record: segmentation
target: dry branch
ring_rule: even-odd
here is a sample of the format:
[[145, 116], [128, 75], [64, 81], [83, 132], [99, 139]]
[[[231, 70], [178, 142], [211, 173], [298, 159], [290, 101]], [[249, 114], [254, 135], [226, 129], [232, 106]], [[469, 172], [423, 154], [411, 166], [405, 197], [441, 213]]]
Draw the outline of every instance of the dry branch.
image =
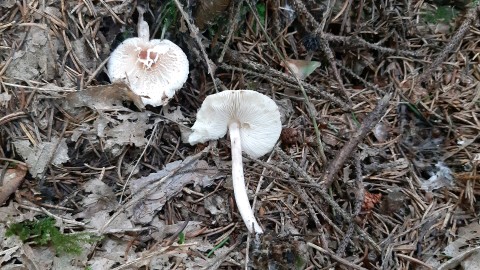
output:
[[296, 162], [282, 150], [276, 146], [275, 150], [280, 156], [283, 159], [287, 162], [296, 173], [301, 176], [316, 188], [317, 192], [321, 195], [321, 198], [327, 202], [335, 211], [339, 213], [342, 218], [348, 223], [354, 223], [355, 229], [375, 250], [379, 252], [380, 250], [379, 246], [375, 242], [367, 233], [354, 222], [349, 214], [342, 208], [338, 204], [329, 194], [320, 187], [316, 187], [316, 182], [305, 172], [305, 170], [300, 167], [297, 162]]
[[416, 84], [418, 85], [424, 82], [431, 74], [435, 69], [437, 69], [453, 50], [456, 47], [461, 43], [464, 37], [468, 31], [472, 23], [478, 18], [478, 14], [480, 10], [479, 2], [477, 2], [474, 7], [471, 8], [468, 13], [462, 24], [458, 29], [451, 39], [434, 60], [430, 65], [421, 75]]
[[199, 28], [193, 24], [192, 24], [190, 16], [187, 14], [183, 8], [183, 5], [178, 1], [180, 0], [174, 0], [175, 3], [183, 18], [187, 24], [191, 35], [194, 39], [202, 53], [208, 72], [211, 78], [216, 91], [218, 92], [218, 88], [216, 82], [214, 74], [215, 74], [215, 67], [214, 63], [210, 60], [207, 53], [206, 52], [200, 37]]
[[349, 158], [357, 145], [362, 141], [371, 130], [380, 120], [388, 106], [392, 94], [387, 94], [380, 100], [377, 105], [374, 109], [365, 119], [362, 123], [360, 127], [357, 131], [352, 137], [335, 156], [334, 160], [330, 162], [330, 164], [321, 179], [322, 184], [324, 185], [325, 189], [329, 189], [328, 188], [334, 180], [334, 178], [337, 173], [343, 165], [347, 158]]

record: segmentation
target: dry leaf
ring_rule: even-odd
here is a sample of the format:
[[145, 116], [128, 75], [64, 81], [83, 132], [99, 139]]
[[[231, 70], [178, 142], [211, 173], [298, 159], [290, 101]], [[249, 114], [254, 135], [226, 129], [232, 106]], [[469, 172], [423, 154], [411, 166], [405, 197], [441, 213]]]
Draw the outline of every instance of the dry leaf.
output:
[[[6, 265], [12, 260], [17, 260], [21, 256], [20, 252], [20, 248], [21, 248], [23, 244], [21, 240], [17, 237], [6, 237], [5, 234], [7, 229], [7, 225], [1, 222], [7, 222], [7, 219], [2, 219], [0, 222], [0, 251], [1, 249], [0, 256], [0, 268], [2, 268]], [[3, 207], [2, 210], [7, 207]]]
[[149, 119], [149, 113], [143, 112], [139, 112], [137, 113], [132, 113], [124, 115], [118, 115], [117, 118], [122, 121], [122, 122], [112, 128], [105, 130], [104, 136], [108, 139], [104, 146], [108, 149], [111, 148], [115, 145], [128, 145], [133, 144], [137, 147], [145, 146], [148, 141], [145, 137], [145, 132], [150, 129], [151, 129], [153, 125], [147, 123]]
[[[86, 193], [91, 193], [82, 199], [82, 203], [84, 210], [76, 215], [75, 218], [84, 218], [89, 220], [88, 224], [99, 230], [109, 221], [114, 210], [118, 208], [119, 204], [113, 191], [113, 189], [98, 179], [93, 179], [86, 183], [84, 187]], [[123, 212], [105, 228], [105, 231], [114, 230], [130, 229], [134, 227], [133, 225]]]
[[194, 14], [195, 23], [199, 28], [200, 30], [204, 31], [209, 23], [210, 23], [218, 16], [227, 9], [230, 4], [231, 0], [203, 0], [197, 2], [197, 7]]
[[147, 144], [148, 140], [145, 136], [146, 131], [152, 128], [154, 124], [149, 124], [151, 112], [147, 111], [142, 112], [137, 112], [109, 114], [102, 114], [98, 117], [96, 119], [93, 124], [87, 124], [85, 123], [73, 130], [71, 138], [72, 141], [77, 141], [82, 136], [86, 137], [91, 143], [99, 144], [99, 138], [102, 138], [102, 148], [114, 157], [119, 155], [123, 146], [128, 145], [134, 145], [137, 147], [141, 147]]
[[473, 248], [478, 246], [478, 240], [480, 237], [480, 224], [476, 221], [464, 227], [459, 228], [458, 233], [458, 238], [454, 241], [449, 244], [444, 250], [445, 255], [452, 257], [454, 257], [460, 254], [469, 248]]
[[206, 198], [205, 197], [204, 204], [204, 208], [209, 212], [210, 212], [211, 216], [217, 219], [221, 216], [228, 213], [227, 212], [228, 206], [223, 197], [219, 195], [213, 195]]
[[13, 169], [7, 169], [3, 175], [3, 170], [0, 170], [0, 174], [5, 176], [0, 181], [0, 206], [4, 204], [7, 201], [8, 197], [16, 191], [23, 181], [27, 171], [26, 167], [22, 165], [18, 165]]
[[49, 164], [50, 160], [52, 165], [59, 165], [66, 162], [70, 159], [68, 155], [68, 148], [66, 143], [66, 139], [61, 139], [60, 142], [58, 137], [53, 137], [50, 142], [41, 142], [34, 146], [32, 146], [28, 140], [22, 140], [14, 141], [13, 143], [17, 151], [20, 155], [24, 159], [28, 166], [29, 171], [32, 176], [37, 177], [41, 176], [46, 169]]
[[[131, 260], [138, 258], [134, 251], [131, 247], [131, 242], [129, 241], [118, 239], [106, 239], [102, 244], [102, 251], [96, 257], [104, 258], [111, 262], [124, 264], [126, 260]], [[108, 268], [101, 268], [103, 269], [110, 269]]]
[[82, 200], [81, 204], [84, 210], [75, 216], [77, 218], [85, 218], [89, 219], [94, 216], [98, 213], [102, 211], [112, 211], [116, 209], [119, 205], [115, 195], [111, 187], [110, 187], [97, 178], [91, 180], [84, 185], [84, 189], [86, 193], [91, 193], [86, 196]]
[[26, 243], [21, 247], [21, 252], [23, 256], [22, 260], [25, 264], [30, 266], [34, 266], [34, 269], [47, 270], [52, 268], [53, 263], [53, 259], [55, 255], [53, 248], [46, 246], [31, 246]]
[[286, 66], [287, 71], [291, 71], [287, 68], [287, 65], [291, 70], [295, 76], [302, 80], [309, 76], [312, 73], [319, 67], [321, 66], [321, 63], [316, 61], [298, 60], [290, 59], [286, 59], [285, 61], [280, 64], [285, 67]]
[[[130, 182], [130, 189], [132, 194], [136, 194], [148, 187], [153, 183], [158, 181], [172, 172], [176, 171], [179, 168], [183, 168], [180, 172], [164, 180], [164, 182], [154, 190], [145, 198], [133, 206], [127, 209], [132, 222], [144, 224], [151, 222], [155, 214], [162, 209], [167, 200], [179, 193], [188, 184], [200, 185], [204, 187], [211, 185], [215, 179], [219, 177], [219, 171], [214, 167], [209, 166], [207, 162], [203, 160], [198, 160], [192, 161], [192, 157], [188, 157], [183, 161], [175, 161], [167, 164], [163, 170], [138, 179]], [[184, 174], [182, 171], [186, 171]]]
[[53, 256], [53, 265], [51, 269], [74, 270], [86, 270], [85, 265], [87, 265], [88, 260], [88, 256], [92, 248], [92, 244], [83, 242], [79, 243], [81, 247], [81, 254], [63, 254], [60, 256]]
[[[47, 81], [55, 79], [59, 68], [55, 66], [60, 60], [59, 52], [64, 51], [64, 44], [58, 39], [56, 35], [50, 35], [48, 31], [42, 29], [48, 29], [48, 25], [37, 23], [35, 31], [28, 31], [22, 47], [28, 49], [23, 49], [15, 50], [12, 60], [5, 70], [5, 75], [8, 77], [24, 81], [40, 79]], [[24, 33], [19, 33], [17, 34], [21, 35]]]
[[183, 114], [179, 106], [174, 111], [170, 112], [169, 111], [169, 106], [167, 105], [168, 106], [164, 106], [164, 114], [166, 118], [173, 122], [177, 124], [181, 134], [181, 141], [185, 143], [188, 143], [188, 139], [193, 130], [184, 124], [188, 124], [188, 120]]
[[68, 94], [66, 98], [69, 105], [74, 108], [81, 107], [88, 107], [95, 110], [106, 110], [125, 109], [122, 105], [122, 101], [131, 101], [140, 110], [144, 110], [145, 108], [140, 96], [139, 96], [132, 92], [128, 86], [123, 81], [109, 85], [92, 86], [84, 90], [75, 92]]
[[480, 269], [480, 249], [478, 241], [480, 237], [480, 224], [476, 221], [466, 226], [459, 228], [458, 233], [458, 239], [450, 243], [444, 250], [445, 255], [452, 257], [452, 259], [448, 261], [438, 268], [443, 270], [456, 268], [460, 264], [464, 270], [475, 270]]

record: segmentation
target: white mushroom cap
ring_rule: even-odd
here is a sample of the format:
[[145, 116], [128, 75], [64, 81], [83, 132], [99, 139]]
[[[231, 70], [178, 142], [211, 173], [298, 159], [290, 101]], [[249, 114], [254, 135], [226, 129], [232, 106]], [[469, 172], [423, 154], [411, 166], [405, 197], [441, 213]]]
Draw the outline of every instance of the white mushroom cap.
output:
[[113, 51], [107, 64], [108, 74], [112, 82], [124, 81], [129, 85], [133, 92], [140, 96], [145, 105], [149, 104], [155, 106], [165, 105], [174, 96], [175, 92], [183, 86], [188, 77], [189, 69], [189, 65], [187, 57], [180, 47], [168, 40], [151, 40], [149, 41], [144, 38], [129, 38], [122, 43]]
[[239, 123], [242, 149], [248, 155], [255, 158], [262, 156], [272, 150], [280, 135], [281, 129], [280, 113], [276, 104], [271, 98], [252, 90], [229, 90], [211, 95], [206, 98], [197, 114], [197, 119], [192, 128], [193, 132], [189, 138], [189, 143], [192, 144], [202, 143], [211, 140], [215, 140], [222, 137], [226, 134], [228, 126], [231, 122], [236, 121]]

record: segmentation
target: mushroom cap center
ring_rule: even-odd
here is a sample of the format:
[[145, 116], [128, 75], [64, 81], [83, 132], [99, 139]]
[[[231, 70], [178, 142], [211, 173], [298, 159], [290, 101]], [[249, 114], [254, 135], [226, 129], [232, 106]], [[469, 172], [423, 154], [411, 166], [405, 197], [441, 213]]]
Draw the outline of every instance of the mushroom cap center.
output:
[[159, 53], [155, 52], [153, 49], [147, 48], [149, 49], [145, 49], [141, 49], [140, 48], [137, 56], [137, 60], [142, 68], [146, 70], [153, 69], [159, 58]]

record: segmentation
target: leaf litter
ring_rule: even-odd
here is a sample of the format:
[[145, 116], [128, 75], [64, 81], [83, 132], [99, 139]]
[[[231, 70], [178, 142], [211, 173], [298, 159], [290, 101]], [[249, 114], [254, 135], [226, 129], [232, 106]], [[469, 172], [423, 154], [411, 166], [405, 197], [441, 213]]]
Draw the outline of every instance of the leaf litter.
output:
[[[147, 19], [160, 18], [151, 34], [168, 38], [187, 51], [190, 62], [190, 79], [166, 108], [145, 107], [125, 86], [109, 84], [104, 65], [111, 49], [124, 39], [135, 34], [136, 1], [52, 1], [34, 5], [19, 1], [1, 1], [0, 84], [0, 168], [3, 180], [12, 175], [13, 164], [26, 163], [28, 169], [15, 177], [21, 186], [9, 189], [6, 204], [0, 207], [0, 268], [115, 269], [146, 267], [154, 269], [214, 269], [243, 268], [308, 269], [325, 267], [383, 269], [450, 268], [475, 269], [477, 257], [475, 225], [478, 221], [478, 154], [479, 70], [475, 64], [478, 33], [476, 3], [445, 8], [439, 3], [422, 2], [417, 5], [399, 5], [393, 2], [382, 5], [371, 5], [356, 13], [342, 0], [331, 7], [325, 7], [314, 1], [260, 1], [254, 7], [247, 1], [223, 1], [220, 10], [201, 9], [197, 1], [171, 1], [150, 3]], [[229, 186], [229, 139], [224, 138], [208, 145], [191, 146], [185, 143], [196, 112], [205, 97], [222, 89], [253, 89], [271, 96], [282, 108], [282, 122], [286, 129], [280, 145], [270, 155], [257, 160], [245, 159], [245, 176], [261, 225], [272, 234], [257, 241], [245, 237]], [[84, 253], [77, 257], [55, 256], [52, 248], [21, 242], [16, 238], [3, 236], [9, 225], [27, 220], [34, 221], [47, 216], [55, 218], [57, 226], [65, 233], [102, 232], [103, 239], [92, 245], [83, 246]], [[342, 150], [355, 136], [386, 92], [393, 96], [380, 120], [351, 152]], [[337, 156], [348, 156], [332, 175], [333, 185], [318, 181]], [[284, 69], [284, 59], [306, 59], [297, 62], [299, 82]], [[197, 30], [201, 20], [208, 31]], [[448, 14], [435, 11], [450, 10]]]
[[0, 207], [7, 201], [8, 197], [16, 191], [23, 181], [26, 175], [27, 169], [25, 166], [18, 164], [15, 168], [9, 169], [0, 169], [0, 173], [3, 177], [0, 180]]
[[70, 160], [68, 153], [68, 148], [66, 143], [66, 139], [61, 139], [57, 137], [53, 137], [50, 142], [42, 142], [32, 145], [29, 140], [18, 140], [13, 143], [16, 149], [20, 156], [22, 156], [26, 163], [27, 163], [30, 174], [35, 177], [40, 177], [44, 173], [46, 169], [50, 164], [55, 165], [59, 165], [66, 162]]
[[[149, 195], [127, 209], [127, 210], [133, 222], [141, 224], [147, 224], [151, 222], [155, 214], [162, 209], [165, 203], [171, 198], [181, 192], [184, 187], [189, 184], [198, 185], [204, 188], [212, 185], [214, 180], [223, 177], [215, 167], [209, 166], [207, 162], [203, 160], [191, 160], [194, 158], [188, 157], [183, 161], [175, 161], [165, 165], [164, 169], [160, 171], [138, 179], [134, 180], [130, 182], [130, 190], [134, 195], [145, 189], [150, 187], [152, 183], [162, 180], [162, 184], [157, 186], [154, 190], [149, 190]], [[181, 172], [166, 179], [163, 179], [173, 172], [179, 170], [177, 169], [182, 168]]]

